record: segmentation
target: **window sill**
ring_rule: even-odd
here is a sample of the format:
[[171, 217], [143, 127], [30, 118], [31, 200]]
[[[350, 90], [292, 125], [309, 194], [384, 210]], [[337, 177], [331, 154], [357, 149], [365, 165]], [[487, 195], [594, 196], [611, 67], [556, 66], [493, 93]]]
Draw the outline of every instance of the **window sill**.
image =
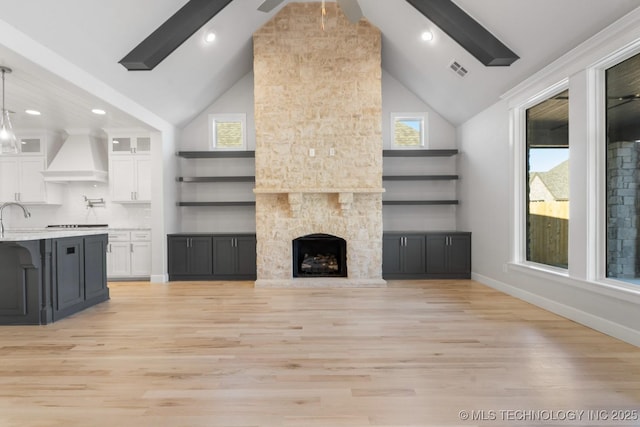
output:
[[631, 285], [620, 281], [605, 279], [593, 281], [571, 277], [567, 270], [535, 264], [521, 263], [506, 263], [507, 272], [515, 272], [548, 280], [553, 280], [564, 285], [599, 294], [608, 297], [634, 303], [640, 305], [640, 286]]

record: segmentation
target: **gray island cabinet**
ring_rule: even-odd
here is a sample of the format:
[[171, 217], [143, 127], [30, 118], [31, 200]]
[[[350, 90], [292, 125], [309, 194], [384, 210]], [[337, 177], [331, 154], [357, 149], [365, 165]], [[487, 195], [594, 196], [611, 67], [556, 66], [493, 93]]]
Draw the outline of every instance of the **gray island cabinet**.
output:
[[106, 279], [106, 251], [108, 240], [106, 231], [94, 232], [79, 231], [43, 232], [32, 231], [28, 232], [11, 232], [0, 238], [0, 325], [19, 324], [48, 324], [80, 311], [109, 299], [109, 292]]

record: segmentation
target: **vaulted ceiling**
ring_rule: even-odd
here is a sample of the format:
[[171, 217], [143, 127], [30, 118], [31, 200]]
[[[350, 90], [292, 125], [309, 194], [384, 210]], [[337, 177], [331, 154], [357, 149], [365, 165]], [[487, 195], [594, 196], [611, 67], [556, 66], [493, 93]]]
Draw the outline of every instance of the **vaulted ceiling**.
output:
[[[0, 64], [12, 67], [15, 71], [7, 77], [7, 107], [15, 112], [13, 120], [16, 127], [130, 127], [163, 122], [182, 128], [253, 68], [251, 35], [291, 0], [287, 0], [268, 14], [257, 10], [263, 0], [234, 0], [202, 28], [151, 71], [127, 71], [118, 61], [185, 4], [187, 0], [0, 0]], [[640, 0], [454, 0], [456, 4], [497, 37], [521, 58], [508, 67], [486, 67], [433, 24], [405, 0], [359, 0], [363, 15], [383, 32], [383, 68], [455, 126], [462, 123], [498, 100], [501, 94], [640, 5]], [[469, 72], [462, 78], [450, 70], [451, 61], [456, 61]], [[86, 111], [95, 106], [103, 106], [109, 113], [104, 117], [97, 117]], [[206, 44], [203, 39], [204, 31], [210, 29], [218, 34], [214, 43]], [[22, 112], [28, 107], [42, 110], [43, 116], [33, 119]], [[421, 41], [420, 36], [424, 30], [432, 31], [435, 38], [430, 42]]]

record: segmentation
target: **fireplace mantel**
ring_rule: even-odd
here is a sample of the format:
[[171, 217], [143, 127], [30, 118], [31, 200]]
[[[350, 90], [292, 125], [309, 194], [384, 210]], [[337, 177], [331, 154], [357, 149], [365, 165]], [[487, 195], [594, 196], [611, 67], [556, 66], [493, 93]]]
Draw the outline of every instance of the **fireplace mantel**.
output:
[[337, 194], [342, 214], [351, 209], [353, 201], [354, 194], [380, 194], [385, 192], [385, 188], [347, 188], [343, 189], [329, 188], [305, 188], [297, 189], [275, 188], [256, 188], [253, 190], [255, 194], [272, 194], [277, 195], [282, 194], [287, 195], [291, 216], [296, 217], [302, 208], [303, 202], [303, 196], [306, 194]]

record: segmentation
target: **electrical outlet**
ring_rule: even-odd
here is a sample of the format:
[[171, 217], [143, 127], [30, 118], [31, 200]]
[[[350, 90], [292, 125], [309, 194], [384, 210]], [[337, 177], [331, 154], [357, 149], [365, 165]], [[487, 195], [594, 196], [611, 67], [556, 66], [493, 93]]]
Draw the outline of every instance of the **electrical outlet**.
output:
[[335, 152], [335, 148], [331, 147], [329, 150], [329, 156], [335, 156], [336, 150]]
[[310, 157], [314, 157], [315, 155], [315, 150], [314, 148], [310, 148], [309, 151], [309, 155]]

